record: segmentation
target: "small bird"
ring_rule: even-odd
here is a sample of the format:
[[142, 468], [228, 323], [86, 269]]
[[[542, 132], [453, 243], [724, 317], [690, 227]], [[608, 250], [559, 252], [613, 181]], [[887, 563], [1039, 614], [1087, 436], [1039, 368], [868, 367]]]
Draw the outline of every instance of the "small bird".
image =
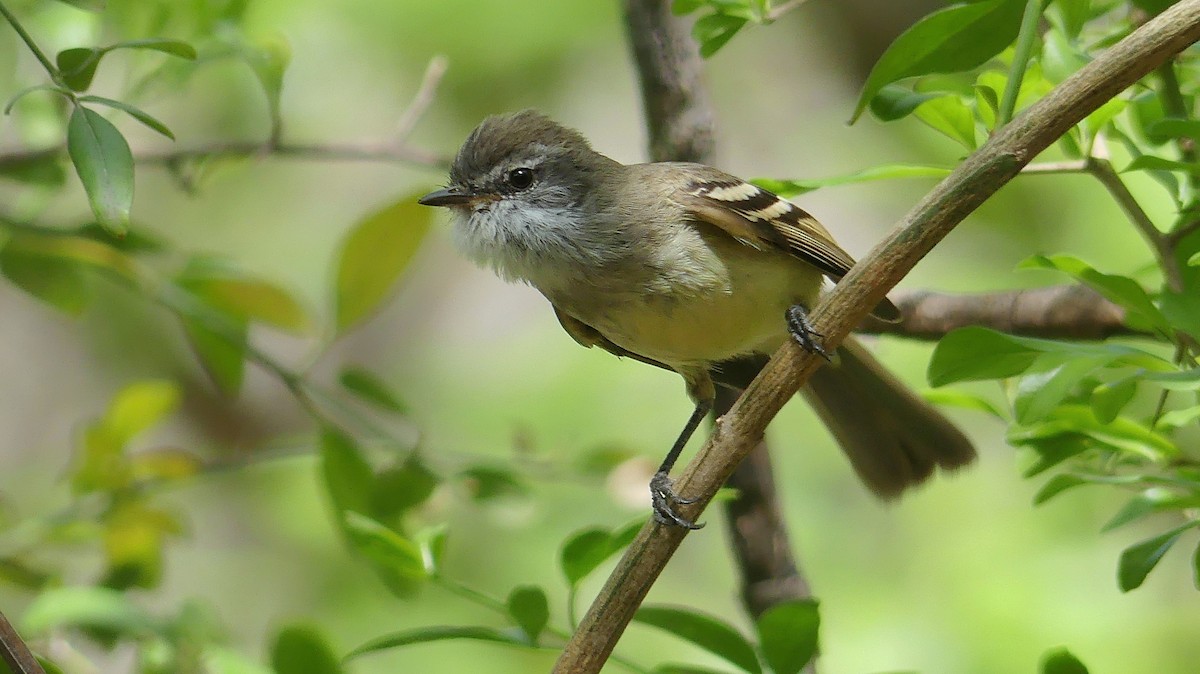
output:
[[[701, 526], [678, 514], [677, 505], [695, 502], [675, 494], [669, 474], [684, 446], [713, 404], [716, 383], [743, 388], [771, 354], [789, 338], [829, 359], [806, 317], [820, 296], [825, 276], [837, 282], [855, 263], [817, 220], [790, 202], [718, 169], [696, 163], [662, 162], [625, 165], [595, 151], [582, 135], [533, 110], [486, 118], [467, 138], [453, 162], [448, 186], [424, 196], [419, 203], [451, 210], [454, 240], [465, 255], [505, 279], [533, 286], [549, 300], [561, 325], [576, 342], [681, 374], [695, 410], [650, 483], [654, 516], [659, 522], [693, 529]], [[848, 456], [860, 479], [880, 498], [891, 499], [928, 478], [936, 467], [955, 470], [975, 458], [974, 447], [954, 425], [890, 374], [862, 346], [848, 338], [830, 363], [815, 372], [804, 393]], [[900, 313], [886, 298], [872, 313], [889, 321]]]

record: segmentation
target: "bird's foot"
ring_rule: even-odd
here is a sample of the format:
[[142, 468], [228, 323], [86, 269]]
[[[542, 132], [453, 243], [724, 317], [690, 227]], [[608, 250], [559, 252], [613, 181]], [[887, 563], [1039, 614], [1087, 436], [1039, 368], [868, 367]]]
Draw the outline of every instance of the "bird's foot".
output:
[[788, 308], [786, 315], [787, 326], [790, 334], [806, 351], [817, 354], [828, 361], [832, 360], [831, 356], [824, 348], [821, 342], [824, 336], [816, 332], [808, 319], [806, 309], [799, 303]]
[[650, 481], [650, 488], [652, 499], [653, 516], [656, 521], [664, 525], [675, 526], [691, 530], [696, 530], [704, 527], [703, 523], [698, 524], [676, 513], [676, 506], [692, 504], [698, 502], [700, 498], [683, 498], [674, 491], [673, 482], [665, 471], [658, 471]]

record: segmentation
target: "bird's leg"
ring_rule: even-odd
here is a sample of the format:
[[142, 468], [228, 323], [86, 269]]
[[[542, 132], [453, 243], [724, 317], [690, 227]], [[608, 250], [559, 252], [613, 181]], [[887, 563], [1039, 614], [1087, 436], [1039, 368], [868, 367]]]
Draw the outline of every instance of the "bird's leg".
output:
[[673, 525], [693, 530], [702, 528], [704, 524], [698, 524], [679, 515], [675, 510], [675, 506], [695, 503], [699, 498], [682, 498], [674, 491], [673, 482], [669, 475], [681, 452], [701, 422], [713, 406], [713, 399], [700, 399], [687, 423], [650, 482], [654, 519], [662, 524]]
[[798, 303], [788, 307], [785, 315], [789, 333], [806, 351], [819, 355], [828, 361], [832, 360], [831, 356], [824, 348], [821, 342], [823, 336], [815, 331], [807, 316], [807, 309], [802, 305]]

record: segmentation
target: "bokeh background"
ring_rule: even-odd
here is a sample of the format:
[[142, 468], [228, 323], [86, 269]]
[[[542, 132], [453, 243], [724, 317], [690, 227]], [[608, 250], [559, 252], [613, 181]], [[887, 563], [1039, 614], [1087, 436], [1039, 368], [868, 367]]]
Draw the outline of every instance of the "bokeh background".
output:
[[[980, 465], [885, 507], [869, 498], [810, 411], [796, 401], [779, 416], [768, 433], [798, 558], [822, 605], [822, 672], [1030, 673], [1046, 649], [1065, 645], [1097, 672], [1193, 672], [1200, 659], [1200, 613], [1183, 550], [1173, 551], [1142, 588], [1124, 596], [1116, 589], [1115, 566], [1120, 549], [1159, 529], [1097, 530], [1120, 505], [1116, 495], [1080, 490], [1040, 508], [1030, 504], [1039, 483], [1019, 478], [1024, 457], [1005, 445], [999, 425], [971, 412], [950, 411], [978, 441]], [[456, 256], [440, 221], [384, 311], [339, 342], [313, 366], [320, 378], [351, 362], [378, 371], [410, 405], [411, 431], [427, 454], [449, 466], [482, 458], [503, 465], [517, 452], [550, 469], [529, 472], [532, 496], [479, 505], [447, 486], [421, 514], [428, 522], [448, 521], [447, 572], [474, 587], [501, 596], [517, 584], [541, 584], [551, 593], [553, 618], [562, 624], [564, 588], [555, 562], [560, 541], [586, 525], [618, 526], [645, 512], [642, 483], [691, 409], [677, 377], [579, 347], [560, 330], [545, 301], [530, 288], [507, 285]], [[293, 52], [281, 100], [287, 140], [335, 144], [387, 139], [432, 56], [446, 55], [450, 70], [409, 142], [448, 155], [484, 115], [533, 106], [584, 132], [604, 153], [629, 163], [645, 157], [640, 101], [616, 1], [255, 0], [246, 17], [250, 32], [286, 38]], [[64, 499], [63, 476], [80, 429], [126, 383], [148, 377], [179, 378], [186, 387], [184, 409], [145, 443], [184, 446], [217, 460], [237, 462], [265, 452], [311, 445], [311, 427], [281, 386], [262, 372], [251, 371], [240, 400], [224, 400], [209, 385], [170, 318], [137, 297], [110, 287], [80, 319], [66, 318], [6, 283], [0, 285], [0, 492], [10, 517], [50, 511]], [[299, 619], [320, 625], [343, 651], [381, 633], [419, 625], [495, 623], [494, 617], [435, 588], [399, 601], [342, 548], [309, 452], [283, 452], [291, 456], [201, 476], [163, 496], [190, 522], [186, 537], [170, 546], [163, 589], [138, 598], [154, 608], [201, 598], [226, 622], [236, 648], [264, 655], [268, 636], [281, 625]], [[776, 24], [743, 32], [708, 63], [707, 78], [718, 119], [718, 164], [736, 175], [790, 178], [830, 176], [888, 162], [952, 164], [961, 150], [911, 120], [885, 126], [869, 118], [846, 126], [859, 84], [889, 39], [940, 2], [846, 1], [808, 3]], [[190, 195], [159, 169], [138, 170], [135, 221], [181, 250], [219, 254], [294, 291], [317, 316], [330, 317], [334, 252], [355, 220], [398, 197], [433, 187], [445, 178], [438, 170], [400, 164], [262, 158], [222, 164]], [[961, 226], [897, 289], [965, 292], [1048, 284], [1050, 277], [1012, 269], [1032, 253], [1068, 251], [1103, 269], [1134, 273], [1148, 260], [1136, 235], [1097, 186], [1080, 177], [1018, 179]], [[145, 106], [176, 129], [179, 146], [262, 137], [267, 131], [266, 105], [249, 71], [233, 62], [213, 64]], [[651, 594], [649, 601], [697, 607], [745, 626], [721, 522], [713, 511], [708, 529], [689, 537]], [[925, 179], [825, 189], [799, 199], [861, 256], [932, 184]], [[546, 672], [554, 656], [470, 642], [426, 645], [373, 656], [351, 665], [354, 672]], [[52, 49], [103, 41], [111, 19], [41, 2], [26, 6], [29, 28]], [[721, 668], [721, 662], [661, 632], [634, 625], [618, 649], [637, 662], [686, 661]], [[605, 446], [643, 454], [608, 481], [572, 479], [553, 469]], [[921, 389], [930, 346], [886, 338], [871, 342], [881, 358]], [[0, 91], [9, 92], [36, 68], [9, 29], [0, 30]], [[285, 361], [305, 364], [316, 342], [263, 332], [254, 338]], [[26, 127], [18, 116], [0, 119], [0, 148], [62, 132]], [[43, 208], [47, 219], [80, 220], [88, 208], [77, 187]], [[123, 121], [135, 150], [166, 150], [168, 142]], [[29, 596], [0, 586], [0, 607], [18, 617]], [[136, 0], [112, 0], [110, 13], [142, 12]], [[84, 555], [70, 562], [85, 579], [96, 561]], [[1001, 401], [1000, 390], [981, 385], [973, 391]], [[1154, 213], [1153, 187], [1139, 193]], [[29, 199], [4, 186], [0, 198]]]

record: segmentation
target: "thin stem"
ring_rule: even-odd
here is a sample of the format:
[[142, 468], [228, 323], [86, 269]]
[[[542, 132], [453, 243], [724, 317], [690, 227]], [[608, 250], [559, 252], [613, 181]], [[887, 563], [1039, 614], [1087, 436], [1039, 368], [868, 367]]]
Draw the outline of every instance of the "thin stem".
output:
[[31, 36], [11, 11], [0, 1], [0, 12], [15, 30], [55, 83], [62, 85], [60, 74], [55, 66], [41, 50]]
[[411, 133], [416, 124], [424, 115], [435, 99], [435, 95], [440, 83], [448, 68], [448, 59], [443, 55], [436, 55], [429, 61], [417, 91], [406, 110], [402, 114], [397, 122], [394, 143], [403, 142]]
[[1005, 125], [1012, 119], [1020, 89], [1033, 49], [1043, 8], [1044, 0], [1027, 0], [1015, 48], [1013, 60], [997, 114], [995, 128], [998, 129]]
[[765, 22], [768, 23], [778, 20], [782, 16], [804, 4], [808, 0], [788, 0], [788, 1], [770, 9], [765, 18]]

